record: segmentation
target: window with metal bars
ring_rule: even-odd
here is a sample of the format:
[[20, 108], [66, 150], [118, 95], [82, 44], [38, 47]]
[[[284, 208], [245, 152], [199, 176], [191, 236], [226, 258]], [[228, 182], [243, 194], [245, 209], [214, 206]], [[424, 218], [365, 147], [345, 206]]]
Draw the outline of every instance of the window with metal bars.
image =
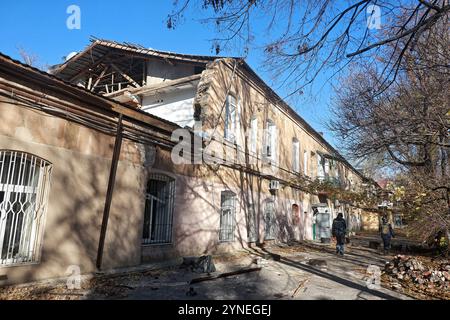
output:
[[161, 174], [152, 174], [148, 182], [147, 189], [144, 217], [143, 240], [143, 244], [168, 244], [172, 242], [173, 208], [174, 210], [175, 180], [168, 176]]
[[264, 210], [265, 228], [265, 239], [268, 240], [272, 240], [276, 239], [277, 233], [277, 226], [275, 209], [275, 205], [274, 201], [267, 201], [265, 204]]
[[11, 265], [35, 262], [39, 261], [40, 245], [45, 213], [47, 205], [48, 190], [51, 171], [51, 164], [43, 159], [27, 153], [8, 150], [0, 150], [0, 265]]
[[235, 220], [236, 204], [236, 196], [233, 192], [229, 191], [223, 191], [221, 194], [221, 204], [220, 219], [219, 240], [223, 242], [229, 242], [234, 241]]

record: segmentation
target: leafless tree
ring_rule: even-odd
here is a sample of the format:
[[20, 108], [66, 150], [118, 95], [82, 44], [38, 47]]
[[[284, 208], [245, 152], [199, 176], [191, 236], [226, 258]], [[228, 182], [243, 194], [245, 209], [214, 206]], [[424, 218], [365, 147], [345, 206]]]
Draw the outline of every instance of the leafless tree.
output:
[[[368, 159], [381, 156], [384, 160], [382, 165], [397, 168], [398, 182], [408, 187], [402, 199], [403, 208], [409, 213], [414, 213], [415, 226], [422, 226], [417, 230], [428, 232], [444, 227], [448, 229], [450, 224], [450, 99], [450, 35], [441, 21], [438, 28], [426, 30], [407, 51], [400, 49], [404, 46], [388, 48], [378, 58], [382, 65], [352, 64], [350, 75], [341, 81], [334, 110], [335, 116], [330, 125], [331, 129], [336, 132], [348, 154], [357, 159]], [[392, 57], [397, 60], [399, 55], [403, 55], [397, 71], [397, 82], [386, 88], [379, 74], [383, 72], [383, 62]]]
[[[331, 69], [333, 73], [338, 73], [357, 58], [373, 63], [377, 58], [379, 51], [387, 46], [405, 51], [417, 41], [425, 31], [435, 28], [438, 22], [449, 20], [447, 14], [450, 10], [449, 0], [354, 0], [342, 1], [320, 0], [175, 0], [173, 11], [167, 16], [167, 27], [176, 29], [183, 21], [183, 17], [189, 10], [203, 8], [204, 17], [201, 21], [216, 26], [218, 36], [213, 41], [216, 52], [220, 53], [222, 49], [232, 45], [239, 45], [245, 55], [250, 48], [260, 48], [264, 50], [267, 60], [265, 64], [272, 74], [283, 76], [282, 84], [288, 86], [292, 94], [300, 92], [322, 72], [327, 69]], [[403, 54], [385, 60], [383, 71], [379, 76], [383, 78], [387, 87], [396, 79]], [[379, 8], [381, 15], [381, 29], [370, 28], [370, 21], [377, 18]]]
[[39, 57], [35, 54], [31, 53], [22, 47], [20, 46], [18, 47], [17, 48], [18, 52], [23, 62], [28, 65], [33, 66], [35, 67], [39, 59]]

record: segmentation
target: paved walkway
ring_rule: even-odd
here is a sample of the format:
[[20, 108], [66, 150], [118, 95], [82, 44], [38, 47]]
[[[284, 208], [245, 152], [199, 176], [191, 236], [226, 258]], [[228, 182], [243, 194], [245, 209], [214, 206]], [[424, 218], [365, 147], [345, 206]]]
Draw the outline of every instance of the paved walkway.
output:
[[[1, 288], [0, 299], [176, 299], [344, 299], [355, 300], [409, 299], [395, 291], [382, 288], [376, 289], [369, 289], [366, 283], [368, 266], [384, 267], [385, 261], [392, 260], [392, 256], [381, 256], [376, 250], [361, 246], [347, 246], [345, 257], [335, 255], [333, 246], [307, 242], [306, 243], [291, 245], [274, 245], [264, 249], [258, 248], [245, 250], [228, 257], [221, 256], [213, 259], [218, 273], [233, 271], [250, 267], [261, 267], [262, 270], [188, 285], [192, 279], [205, 276], [180, 267], [181, 261], [164, 264], [148, 265], [120, 270], [120, 272], [108, 273], [100, 277], [85, 276], [80, 289], [69, 290], [63, 281], [52, 281], [19, 286], [15, 289]], [[280, 257], [279, 261], [267, 258]]]
[[[259, 264], [263, 268], [259, 271], [188, 285], [187, 281], [201, 275], [175, 270], [150, 281], [137, 283], [127, 295], [126, 299], [300, 299], [381, 300], [410, 299], [394, 291], [382, 288], [376, 290], [368, 288], [366, 284], [367, 275], [366, 270], [369, 265], [378, 266], [382, 269], [385, 263], [390, 257], [380, 256], [377, 251], [366, 248], [348, 247], [345, 257], [336, 256], [333, 249], [329, 245], [323, 246], [315, 244], [307, 243], [300, 246], [274, 246], [263, 251], [259, 249], [251, 250], [249, 256], [242, 257], [234, 262], [233, 268], [255, 266], [252, 262], [254, 258], [267, 253], [274, 253], [282, 255], [280, 261], [259, 259]], [[217, 262], [218, 271], [230, 271], [230, 264]]]

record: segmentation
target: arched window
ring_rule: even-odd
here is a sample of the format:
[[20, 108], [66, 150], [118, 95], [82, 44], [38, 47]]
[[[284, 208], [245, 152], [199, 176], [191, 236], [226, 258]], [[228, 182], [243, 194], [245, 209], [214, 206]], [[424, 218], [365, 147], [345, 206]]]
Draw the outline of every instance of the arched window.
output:
[[173, 242], [172, 241], [173, 209], [174, 209], [175, 181], [172, 177], [161, 174], [152, 174], [149, 179], [147, 187], [146, 200], [144, 216], [143, 241], [144, 244], [165, 244]]
[[24, 263], [35, 262], [39, 260], [39, 251], [45, 211], [47, 206], [47, 198], [51, 169], [50, 163], [38, 157], [24, 152], [7, 150], [0, 150], [0, 265], [11, 265]]

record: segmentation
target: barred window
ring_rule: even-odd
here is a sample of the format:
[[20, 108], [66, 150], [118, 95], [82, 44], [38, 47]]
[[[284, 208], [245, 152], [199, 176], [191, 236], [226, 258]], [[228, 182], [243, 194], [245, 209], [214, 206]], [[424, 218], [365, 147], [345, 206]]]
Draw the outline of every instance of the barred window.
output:
[[275, 209], [275, 205], [274, 201], [267, 201], [265, 204], [264, 210], [265, 228], [265, 239], [268, 240], [273, 240], [276, 238], [277, 234], [277, 226]]
[[221, 194], [221, 204], [220, 221], [219, 240], [224, 242], [229, 241], [234, 241], [235, 218], [236, 204], [236, 196], [233, 192], [229, 191], [223, 191]]
[[160, 174], [152, 174], [148, 182], [144, 216], [143, 241], [144, 244], [167, 244], [172, 242], [173, 208], [174, 210], [175, 180], [168, 176]]
[[47, 205], [48, 190], [51, 171], [50, 163], [36, 156], [23, 152], [7, 150], [0, 150], [0, 265], [10, 265], [27, 263], [39, 261], [39, 253], [44, 217]]

